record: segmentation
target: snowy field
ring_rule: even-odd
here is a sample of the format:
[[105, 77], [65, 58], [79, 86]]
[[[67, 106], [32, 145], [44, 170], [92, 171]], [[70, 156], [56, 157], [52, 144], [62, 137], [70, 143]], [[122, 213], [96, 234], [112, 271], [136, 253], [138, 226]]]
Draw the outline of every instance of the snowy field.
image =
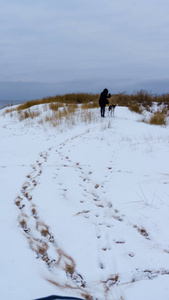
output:
[[4, 109], [0, 111], [0, 209], [1, 213], [0, 224], [0, 274], [1, 300], [30, 300], [55, 294], [97, 300], [150, 300], [169, 299], [169, 143], [169, 127], [153, 126], [140, 122], [141, 116], [131, 112], [126, 107], [116, 107], [115, 116], [101, 119], [99, 109], [93, 110], [93, 121], [89, 124], [77, 124], [71, 128], [62, 126], [62, 130], [49, 126], [45, 128], [34, 121], [29, 124], [28, 119], [21, 122], [9, 115], [3, 115]]

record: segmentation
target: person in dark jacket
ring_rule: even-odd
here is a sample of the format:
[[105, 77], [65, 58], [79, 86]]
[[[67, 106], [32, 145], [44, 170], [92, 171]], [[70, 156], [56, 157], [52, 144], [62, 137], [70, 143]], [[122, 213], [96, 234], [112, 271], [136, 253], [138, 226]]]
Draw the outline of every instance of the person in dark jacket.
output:
[[100, 108], [101, 116], [101, 117], [105, 117], [105, 108], [106, 104], [109, 104], [108, 98], [112, 97], [111, 96], [111, 94], [108, 94], [108, 89], [104, 89], [102, 93], [100, 94], [99, 103], [101, 110]]

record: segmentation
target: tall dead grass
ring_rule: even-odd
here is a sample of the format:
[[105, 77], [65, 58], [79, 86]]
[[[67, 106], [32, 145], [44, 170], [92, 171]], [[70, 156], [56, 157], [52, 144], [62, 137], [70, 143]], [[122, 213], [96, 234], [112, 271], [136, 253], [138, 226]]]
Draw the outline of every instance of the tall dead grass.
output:
[[161, 110], [157, 110], [151, 117], [149, 123], [152, 125], [164, 125], [165, 127], [166, 123], [166, 120], [167, 114], [165, 109]]
[[53, 102], [49, 104], [49, 108], [54, 111], [58, 111], [59, 107], [60, 107], [62, 106], [58, 103], [53, 103]]
[[[8, 109], [7, 108], [6, 113], [17, 110], [18, 111], [28, 109], [32, 107], [33, 106], [43, 104], [48, 104], [50, 105], [50, 109], [55, 110], [56, 110], [61, 106], [66, 105], [66, 106], [74, 104], [74, 105], [81, 104], [82, 109], [87, 109], [96, 108], [100, 105], [98, 104], [99, 100], [99, 94], [77, 93], [70, 93], [72, 94], [58, 95], [57, 95], [53, 97], [47, 97], [40, 99], [36, 100], [28, 101], [20, 105], [15, 108]], [[142, 90], [132, 94], [128, 94], [124, 92], [122, 93], [116, 94], [112, 94], [113, 102], [117, 104], [119, 105], [117, 106], [125, 106], [130, 107], [137, 104], [147, 109], [152, 106], [152, 102], [157, 102], [159, 106], [162, 104], [167, 107], [168, 110], [169, 108], [169, 94], [155, 95], [153, 95], [146, 91]]]
[[59, 103], [62, 104], [81, 104], [94, 103], [98, 102], [99, 96], [99, 95], [83, 93], [76, 93], [78, 94], [73, 93], [72, 94], [58, 95], [57, 95], [53, 97], [48, 97], [37, 100], [28, 101], [22, 104], [17, 107], [17, 110], [22, 110], [27, 109], [33, 106], [41, 104]]
[[[17, 114], [20, 121], [27, 119], [33, 119], [39, 116], [42, 112], [46, 111], [47, 115], [38, 120], [39, 123], [50, 122], [52, 126], [57, 126], [61, 124], [66, 121], [69, 126], [71, 126], [79, 121], [81, 122], [90, 123], [94, 117], [94, 113], [92, 116], [92, 109], [99, 107], [99, 94], [76, 93], [71, 93], [73, 94], [57, 95], [53, 97], [48, 97], [37, 100], [28, 101], [14, 108], [8, 109], [3, 114], [11, 113], [11, 116], [15, 116]], [[127, 106], [130, 110], [140, 114], [145, 110], [152, 112], [151, 111], [152, 103], [155, 102], [157, 103], [159, 107], [164, 107], [168, 112], [169, 106], [169, 94], [157, 95], [153, 95], [143, 90], [142, 90], [132, 94], [122, 93], [116, 94], [112, 94], [110, 101], [111, 104], [118, 104], [118, 106]], [[150, 120], [150, 124], [156, 123], [157, 124], [165, 124], [166, 114], [160, 110], [156, 113], [155, 113]], [[39, 110], [37, 105], [45, 104], [43, 109]], [[30, 109], [34, 106], [37, 106], [36, 109]]]
[[21, 122], [22, 120], [30, 118], [30, 119], [34, 119], [34, 118], [39, 116], [40, 114], [40, 112], [36, 110], [37, 111], [32, 111], [28, 109], [29, 110], [19, 111], [18, 112], [18, 117]]
[[143, 109], [140, 104], [136, 103], [131, 103], [129, 106], [130, 111], [136, 112], [137, 113], [142, 114], [143, 110]]
[[[57, 111], [53, 111], [52, 114], [47, 114], [44, 121], [46, 124], [47, 122], [53, 127], [61, 126], [65, 124], [69, 128], [77, 124], [82, 123], [89, 124], [92, 122], [96, 121], [96, 118], [94, 113], [90, 110], [79, 108], [78, 109], [77, 105], [70, 105], [66, 107], [60, 107]], [[41, 120], [40, 123], [43, 123]]]

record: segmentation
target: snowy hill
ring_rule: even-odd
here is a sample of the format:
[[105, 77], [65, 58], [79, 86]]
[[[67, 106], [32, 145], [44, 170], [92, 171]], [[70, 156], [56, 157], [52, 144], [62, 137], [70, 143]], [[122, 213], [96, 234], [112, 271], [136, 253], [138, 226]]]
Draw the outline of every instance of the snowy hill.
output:
[[59, 130], [53, 127], [44, 128], [35, 122], [30, 124], [25, 120], [21, 122], [14, 118], [3, 114], [4, 109], [0, 111], [0, 172], [1, 192], [0, 209], [1, 213], [0, 226], [1, 249], [0, 254], [0, 267], [1, 299], [6, 300], [12, 299], [23, 300], [34, 299], [54, 294], [78, 297], [86, 299], [113, 300], [156, 300], [169, 298], [169, 162], [169, 127], [150, 126], [140, 121], [141, 117], [124, 107], [117, 107], [114, 117], [100, 118], [98, 109], [92, 110], [93, 121], [88, 124], [80, 122], [71, 128], [66, 126]]

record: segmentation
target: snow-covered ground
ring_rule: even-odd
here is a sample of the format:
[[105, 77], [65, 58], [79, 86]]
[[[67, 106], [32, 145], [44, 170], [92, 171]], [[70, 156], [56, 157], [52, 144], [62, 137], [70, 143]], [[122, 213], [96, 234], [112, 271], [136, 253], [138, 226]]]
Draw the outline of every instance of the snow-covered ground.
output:
[[139, 121], [141, 117], [124, 107], [117, 107], [113, 117], [100, 118], [99, 108], [92, 111], [94, 121], [89, 124], [77, 124], [72, 128], [68, 129], [66, 124], [62, 131], [49, 126], [45, 129], [35, 122], [29, 124], [27, 120], [21, 122], [9, 115], [3, 115], [4, 109], [0, 111], [0, 210], [1, 214], [0, 223], [0, 275], [1, 299], [30, 300], [54, 294], [101, 300], [150, 300], [169, 299], [169, 135], [169, 127], [152, 126]]

